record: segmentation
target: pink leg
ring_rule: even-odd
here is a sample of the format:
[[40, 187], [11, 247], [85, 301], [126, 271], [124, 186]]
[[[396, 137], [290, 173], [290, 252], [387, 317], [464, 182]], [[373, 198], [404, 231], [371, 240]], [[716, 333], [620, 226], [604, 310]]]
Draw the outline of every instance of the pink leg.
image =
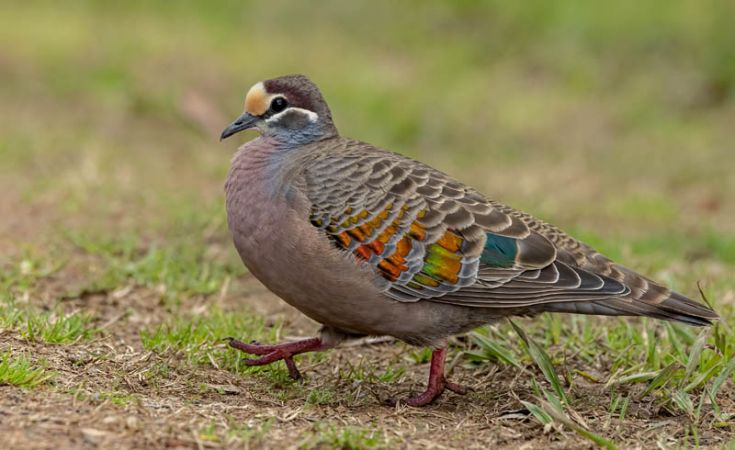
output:
[[402, 400], [389, 400], [387, 404], [394, 406], [398, 403], [416, 407], [424, 406], [432, 402], [441, 395], [444, 390], [447, 389], [455, 393], [462, 395], [466, 394], [467, 390], [464, 386], [447, 381], [444, 375], [444, 368], [447, 350], [445, 346], [434, 350], [432, 354], [428, 384], [426, 390], [417, 396]]
[[247, 353], [257, 355], [262, 355], [258, 358], [244, 359], [245, 364], [249, 366], [255, 366], [266, 365], [281, 360], [285, 362], [291, 377], [296, 380], [300, 379], [301, 375], [296, 366], [293, 360], [293, 356], [301, 353], [324, 350], [330, 347], [322, 342], [320, 338], [316, 337], [293, 342], [274, 345], [259, 344], [255, 342], [248, 344], [228, 336], [229, 346]]

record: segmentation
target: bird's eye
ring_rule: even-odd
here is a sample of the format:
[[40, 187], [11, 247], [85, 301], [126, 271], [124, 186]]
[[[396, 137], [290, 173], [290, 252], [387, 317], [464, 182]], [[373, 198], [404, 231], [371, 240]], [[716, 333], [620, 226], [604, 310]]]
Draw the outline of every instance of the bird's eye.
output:
[[273, 99], [271, 103], [270, 108], [274, 113], [278, 113], [284, 110], [285, 110], [288, 105], [288, 103], [286, 99], [282, 97], [278, 97], [274, 99]]

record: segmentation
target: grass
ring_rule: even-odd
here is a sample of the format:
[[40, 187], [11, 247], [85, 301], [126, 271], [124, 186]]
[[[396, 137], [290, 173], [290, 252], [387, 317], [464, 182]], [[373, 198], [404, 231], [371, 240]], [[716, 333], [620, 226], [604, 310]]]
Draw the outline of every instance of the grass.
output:
[[98, 275], [86, 285], [79, 286], [76, 291], [71, 291], [66, 295], [73, 297], [85, 292], [110, 291], [117, 287], [128, 283], [138, 286], [160, 288], [164, 301], [175, 301], [180, 295], [206, 295], [216, 293], [227, 280], [244, 272], [240, 263], [234, 266], [231, 262], [216, 259], [206, 253], [206, 247], [192, 245], [185, 236], [171, 238], [167, 243], [152, 242], [144, 245], [136, 234], [119, 237], [100, 236], [94, 233], [69, 232], [69, 240], [86, 254], [98, 258], [100, 267]]
[[31, 342], [42, 342], [52, 344], [66, 344], [75, 342], [81, 339], [91, 339], [101, 331], [92, 326], [93, 316], [82, 312], [64, 313], [61, 309], [51, 312], [45, 312], [31, 306], [20, 306], [17, 301], [10, 299], [0, 303], [0, 329], [16, 329], [23, 338]]
[[[46, 423], [68, 423], [69, 443], [110, 433], [121, 447], [232, 447], [373, 448], [447, 446], [514, 448], [608, 447], [717, 448], [733, 440], [735, 326], [735, 177], [731, 153], [735, 107], [735, 33], [730, 25], [734, 6], [725, 0], [599, 4], [567, 0], [544, 4], [490, 1], [435, 4], [325, 1], [318, 8], [297, 2], [125, 3], [70, 1], [61, 10], [51, 2], [16, 2], [0, 14], [0, 39], [15, 43], [0, 54], [0, 307], [0, 366], [10, 381], [1, 381], [7, 430], [37, 430], [38, 442], [60, 444], [57, 430], [47, 431]], [[386, 410], [378, 400], [418, 391], [424, 384], [431, 351], [394, 344], [351, 347], [296, 359], [307, 381], [292, 383], [282, 363], [266, 368], [244, 368], [241, 355], [220, 341], [226, 336], [270, 342], [315, 333], [316, 327], [266, 292], [244, 269], [232, 247], [224, 215], [222, 184], [236, 143], [217, 144], [220, 129], [239, 113], [246, 90], [259, 79], [291, 72], [304, 72], [321, 85], [341, 133], [422, 159], [494, 197], [558, 225], [609, 256], [696, 299], [699, 287], [723, 319], [709, 331], [639, 319], [544, 316], [488, 326], [451, 341], [451, 377], [475, 389], [464, 399], [448, 394], [428, 410]]]
[[80, 313], [73, 313], [68, 315], [44, 314], [35, 314], [28, 315], [21, 329], [21, 335], [26, 339], [30, 341], [39, 341], [47, 343], [56, 344], [72, 343], [80, 339], [89, 339], [100, 331], [88, 326], [92, 320], [90, 316]]
[[378, 432], [374, 428], [362, 427], [315, 427], [317, 428], [313, 434], [309, 435], [299, 443], [298, 448], [304, 449], [317, 448], [329, 448], [351, 450], [374, 449], [390, 448], [390, 446], [393, 442], [384, 435]]
[[[544, 426], [556, 422], [567, 426], [584, 437], [603, 447], [614, 448], [614, 444], [569, 418], [565, 411], [578, 407], [587, 408], [588, 400], [575, 387], [575, 379], [585, 379], [601, 385], [612, 394], [608, 420], [623, 420], [632, 398], [639, 402], [650, 402], [655, 408], [675, 416], [683, 414], [689, 418], [689, 430], [695, 437], [701, 427], [710, 428], [729, 420], [730, 414], [724, 413], [716, 399], [724, 381], [732, 378], [734, 365], [732, 333], [718, 323], [711, 329], [703, 329], [697, 333], [695, 329], [667, 323], [655, 327], [656, 336], [650, 336], [651, 327], [645, 320], [641, 326], [632, 325], [629, 321], [620, 319], [617, 326], [599, 328], [593, 319], [577, 318], [571, 326], [555, 316], [549, 316], [543, 329], [533, 329], [536, 337], [531, 337], [519, 326], [512, 322], [507, 326], [489, 329], [471, 335], [476, 347], [466, 353], [471, 364], [506, 364], [520, 369], [529, 374], [537, 402], [521, 401], [531, 414]], [[576, 369], [576, 376], [561, 377], [560, 371], [568, 372], [570, 368], [566, 365], [568, 352], [586, 353], [585, 365], [609, 373], [607, 380]], [[585, 342], [574, 342], [581, 336]], [[511, 328], [518, 336], [508, 333]], [[518, 337], [523, 345], [517, 346]], [[543, 348], [555, 350], [550, 353]]]
[[250, 372], [263, 370], [259, 368], [249, 368], [242, 364], [243, 354], [236, 350], [229, 348], [224, 340], [227, 337], [242, 336], [242, 339], [255, 340], [262, 342], [269, 342], [278, 341], [280, 334], [280, 326], [266, 327], [263, 319], [250, 313], [227, 313], [220, 310], [216, 310], [191, 318], [182, 318], [170, 323], [162, 324], [153, 332], [145, 330], [141, 332], [141, 339], [143, 348], [161, 353], [169, 351], [181, 352], [189, 362], [196, 364], [207, 364], [237, 372]]
[[37, 367], [27, 356], [20, 354], [15, 354], [10, 351], [3, 353], [0, 363], [0, 385], [11, 385], [23, 388], [33, 388], [43, 384], [50, 380], [54, 377], [54, 373], [43, 367]]
[[250, 427], [241, 425], [234, 421], [228, 421], [226, 424], [227, 430], [226, 434], [222, 437], [218, 431], [220, 424], [216, 423], [211, 423], [199, 431], [198, 435], [202, 441], [243, 448], [249, 448], [263, 443], [266, 434], [272, 427], [272, 421], [267, 421], [259, 427]]
[[321, 387], [323, 388], [311, 389], [308, 394], [305, 400], [306, 404], [315, 405], [326, 405], [331, 404], [335, 402], [335, 397], [337, 393], [333, 389]]

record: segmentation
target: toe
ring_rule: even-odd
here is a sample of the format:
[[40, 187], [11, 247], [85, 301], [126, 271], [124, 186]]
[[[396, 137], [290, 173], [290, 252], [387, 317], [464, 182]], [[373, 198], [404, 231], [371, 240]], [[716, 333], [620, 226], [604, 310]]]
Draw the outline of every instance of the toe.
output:
[[284, 361], [287, 367], [290, 377], [294, 380], [299, 381], [303, 379], [292, 357], [290, 356], [284, 358]]
[[455, 383], [447, 381], [445, 381], [445, 388], [454, 393], [459, 395], [463, 395], [467, 394], [468, 390], [468, 388], [462, 385]]

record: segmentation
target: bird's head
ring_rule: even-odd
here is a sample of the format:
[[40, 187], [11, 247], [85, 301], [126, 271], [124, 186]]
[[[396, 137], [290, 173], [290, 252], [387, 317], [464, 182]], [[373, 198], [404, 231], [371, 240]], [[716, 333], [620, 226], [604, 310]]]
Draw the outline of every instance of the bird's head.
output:
[[280, 141], [298, 143], [304, 143], [323, 139], [337, 134], [329, 109], [316, 85], [303, 75], [289, 75], [255, 83], [246, 94], [244, 112], [222, 131], [221, 140], [247, 129], [257, 129], [262, 135], [275, 138]]

